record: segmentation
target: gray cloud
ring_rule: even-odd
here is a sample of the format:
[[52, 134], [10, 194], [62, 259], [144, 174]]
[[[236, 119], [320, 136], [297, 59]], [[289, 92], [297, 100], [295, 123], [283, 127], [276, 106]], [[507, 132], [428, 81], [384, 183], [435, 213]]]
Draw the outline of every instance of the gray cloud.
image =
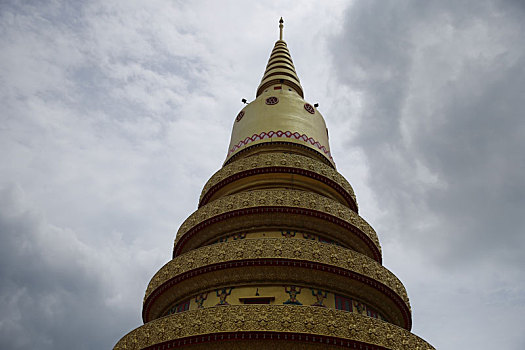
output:
[[523, 131], [518, 101], [523, 100], [523, 7], [520, 2], [356, 2], [280, 1], [248, 4], [231, 1], [176, 2], [159, 0], [139, 2], [125, 0], [74, 2], [3, 2], [0, 6], [0, 121], [0, 281], [0, 347], [18, 349], [56, 349], [77, 348], [96, 349], [111, 347], [123, 334], [140, 324], [141, 299], [148, 280], [170, 256], [174, 233], [185, 217], [195, 209], [201, 187], [224, 160], [231, 124], [241, 105], [241, 97], [252, 98], [277, 35], [276, 20], [285, 17], [285, 35], [309, 102], [319, 102], [330, 130], [332, 150], [339, 169], [356, 189], [362, 213], [378, 231], [384, 248], [385, 264], [405, 282], [414, 307], [414, 331], [442, 349], [503, 347], [520, 349], [524, 346], [519, 327], [524, 311], [522, 240], [523, 185], [519, 175], [523, 173]]
[[[0, 331], [0, 347], [8, 349], [24, 349], [34, 347], [43, 349], [66, 348], [74, 343], [77, 349], [103, 348], [115, 338], [114, 324], [121, 312], [110, 300], [115, 296], [112, 284], [100, 272], [105, 269], [100, 265], [111, 264], [110, 260], [100, 261], [99, 258], [104, 255], [80, 241], [76, 233], [69, 229], [52, 226], [36, 211], [25, 202], [23, 191], [17, 185], [1, 189], [0, 195], [0, 231], [2, 235], [2, 244], [0, 248], [0, 275], [2, 279], [0, 286], [0, 308], [2, 315]], [[138, 318], [127, 309], [128, 317], [132, 320]]]
[[[525, 127], [521, 105], [525, 97], [525, 48], [523, 17], [525, 10], [519, 3], [483, 1], [467, 2], [424, 2], [410, 1], [396, 2], [369, 1], [356, 3], [347, 11], [344, 29], [333, 42], [335, 68], [340, 82], [363, 95], [363, 107], [359, 117], [359, 130], [347, 146], [361, 148], [366, 155], [369, 167], [369, 184], [383, 213], [378, 229], [389, 245], [394, 240], [405, 241], [404, 248], [424, 252], [427, 270], [438, 269], [448, 273], [448, 280], [438, 280], [443, 288], [467, 288], [457, 301], [477, 296], [485, 303], [506, 293], [506, 300], [501, 307], [509, 311], [518, 305], [522, 309], [524, 292], [523, 275], [525, 239], [523, 235], [525, 198], [522, 176], [525, 172], [525, 159], [521, 151], [525, 148]], [[465, 341], [457, 338], [449, 340], [440, 339], [426, 328], [422, 333], [434, 336], [433, 342], [440, 348], [456, 348]], [[524, 318], [513, 312], [503, 323], [518, 333], [517, 323]], [[518, 349], [523, 346], [524, 338], [505, 341], [506, 348]], [[499, 345], [482, 340], [477, 348], [488, 348]], [[494, 270], [508, 272], [494, 280]], [[459, 271], [466, 275], [462, 281], [454, 278]], [[425, 269], [414, 267], [414, 272], [425, 275]], [[487, 307], [482, 317], [489, 318], [491, 308]], [[403, 253], [393, 253], [396, 259], [403, 259]], [[484, 282], [475, 284], [472, 276]], [[443, 298], [454, 297], [441, 292]]]

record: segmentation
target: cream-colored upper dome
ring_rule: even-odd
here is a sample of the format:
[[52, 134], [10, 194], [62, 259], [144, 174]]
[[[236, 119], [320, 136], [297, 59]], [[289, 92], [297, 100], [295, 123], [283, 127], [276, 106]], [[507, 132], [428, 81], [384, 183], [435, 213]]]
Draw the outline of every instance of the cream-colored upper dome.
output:
[[[328, 140], [328, 133], [325, 122], [322, 116], [312, 105], [308, 103], [290, 86], [277, 84], [267, 87], [257, 98], [246, 106], [239, 114], [234, 124], [226, 162], [238, 152], [247, 147], [262, 143], [277, 142], [286, 142], [300, 144], [316, 151], [326, 158], [334, 165], [330, 152]], [[267, 104], [276, 102], [275, 104]]]
[[257, 90], [256, 99], [247, 105], [244, 109], [240, 111], [234, 123], [229, 147], [226, 162], [237, 153], [247, 147], [262, 143], [281, 142], [300, 144], [314, 150], [324, 156], [331, 164], [335, 166], [330, 153], [328, 138], [328, 132], [324, 119], [317, 109], [303, 99], [304, 94], [294, 67], [287, 45], [282, 39], [282, 18], [280, 23], [281, 33], [280, 38], [275, 44], [261, 82]]

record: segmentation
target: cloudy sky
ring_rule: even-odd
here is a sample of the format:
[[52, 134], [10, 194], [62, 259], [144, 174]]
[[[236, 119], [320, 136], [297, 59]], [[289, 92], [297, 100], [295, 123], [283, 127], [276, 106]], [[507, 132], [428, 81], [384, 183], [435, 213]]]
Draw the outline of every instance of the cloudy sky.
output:
[[339, 170], [354, 186], [362, 214], [378, 232], [384, 251], [384, 264], [404, 282], [412, 301], [414, 332], [440, 349], [523, 349], [525, 313], [525, 155], [525, 126], [523, 111], [525, 96], [525, 7], [524, 1], [227, 1], [58, 1], [2, 1], [0, 8], [0, 349], [109, 349], [124, 334], [141, 324], [141, 302], [148, 280], [170, 258], [174, 235], [180, 224], [195, 209], [202, 185], [221, 166], [226, 154], [232, 122], [242, 106], [241, 98], [252, 99], [278, 33], [278, 17], [285, 18], [285, 35], [308, 101], [319, 104], [330, 131], [332, 152]]

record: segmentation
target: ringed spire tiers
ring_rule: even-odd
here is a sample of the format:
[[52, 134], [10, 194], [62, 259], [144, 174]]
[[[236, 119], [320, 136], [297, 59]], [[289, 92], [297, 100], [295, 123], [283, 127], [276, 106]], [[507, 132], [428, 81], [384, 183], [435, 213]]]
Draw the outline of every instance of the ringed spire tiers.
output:
[[431, 345], [410, 332], [412, 321], [409, 298], [401, 281], [383, 265], [380, 243], [375, 230], [359, 214], [355, 195], [350, 184], [336, 169], [329, 151], [327, 129], [323, 118], [317, 109], [303, 99], [303, 92], [282, 34], [283, 22], [281, 17], [279, 39], [276, 43], [254, 100], [244, 107], [234, 119], [230, 145], [225, 163], [204, 185], [197, 208], [181, 225], [176, 234], [172, 258], [152, 278], [145, 292], [142, 311], [143, 325], [128, 333], [115, 345], [114, 350], [209, 349], [301, 349], [434, 350]]
[[280, 84], [289, 86], [295, 90], [301, 97], [304, 97], [304, 93], [294, 67], [292, 59], [286, 43], [283, 39], [283, 24], [284, 22], [281, 16], [279, 23], [280, 34], [278, 42], [277, 40], [272, 51], [262, 79], [256, 93], [256, 97], [260, 95], [264, 89], [275, 84]]

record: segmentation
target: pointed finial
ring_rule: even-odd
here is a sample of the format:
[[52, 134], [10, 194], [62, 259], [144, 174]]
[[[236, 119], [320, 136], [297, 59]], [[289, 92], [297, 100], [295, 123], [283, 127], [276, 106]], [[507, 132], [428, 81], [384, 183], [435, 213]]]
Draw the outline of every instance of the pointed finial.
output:
[[283, 40], [283, 24], [284, 22], [282, 16], [279, 21], [280, 35], [280, 39], [278, 40]]

